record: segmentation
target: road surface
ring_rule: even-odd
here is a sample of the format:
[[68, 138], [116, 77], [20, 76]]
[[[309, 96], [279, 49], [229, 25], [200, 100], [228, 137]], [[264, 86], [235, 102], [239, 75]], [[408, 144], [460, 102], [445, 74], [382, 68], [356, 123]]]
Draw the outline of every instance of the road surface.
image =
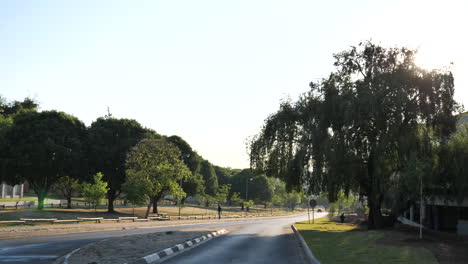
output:
[[294, 222], [308, 219], [306, 215], [298, 217], [289, 217], [277, 219], [264, 219], [229, 222], [215, 222], [203, 224], [156, 227], [152, 228], [141, 228], [57, 235], [4, 240], [0, 240], [0, 264], [12, 263], [37, 264], [51, 263], [56, 259], [80, 247], [102, 239], [155, 232], [163, 232], [171, 230], [181, 230], [195, 228], [227, 227], [233, 225], [243, 225], [237, 231], [208, 242], [169, 260], [168, 263], [218, 263], [222, 262], [231, 263], [263, 263], [263, 259], [269, 263], [283, 263], [284, 258], [288, 260], [288, 264], [301, 263], [301, 254], [298, 250], [298, 245], [288, 227]]

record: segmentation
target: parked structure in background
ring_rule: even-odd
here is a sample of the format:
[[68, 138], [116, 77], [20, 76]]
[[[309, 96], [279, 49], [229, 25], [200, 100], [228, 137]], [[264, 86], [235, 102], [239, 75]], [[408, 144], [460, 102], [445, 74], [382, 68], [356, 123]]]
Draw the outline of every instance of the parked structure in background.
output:
[[0, 185], [0, 198], [22, 198], [24, 193], [24, 184], [21, 184], [12, 186], [2, 182]]

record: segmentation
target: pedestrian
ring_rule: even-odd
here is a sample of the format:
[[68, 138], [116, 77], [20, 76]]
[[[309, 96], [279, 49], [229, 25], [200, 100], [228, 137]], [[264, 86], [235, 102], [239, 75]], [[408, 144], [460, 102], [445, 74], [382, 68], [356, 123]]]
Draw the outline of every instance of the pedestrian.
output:
[[344, 223], [345, 217], [344, 213], [342, 213], [340, 217], [341, 221], [341, 223]]
[[222, 209], [219, 203], [218, 204], [218, 216], [219, 220], [221, 217], [221, 213]]

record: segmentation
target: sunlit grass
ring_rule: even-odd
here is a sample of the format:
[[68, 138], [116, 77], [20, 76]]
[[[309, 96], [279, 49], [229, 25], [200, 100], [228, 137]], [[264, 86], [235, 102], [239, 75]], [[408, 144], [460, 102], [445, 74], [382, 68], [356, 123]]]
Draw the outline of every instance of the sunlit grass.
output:
[[329, 221], [327, 218], [316, 219], [315, 224], [308, 224], [307, 221], [294, 224], [295, 225], [311, 249], [316, 258], [324, 264], [331, 263], [425, 263], [438, 263], [432, 253], [427, 249], [420, 247], [394, 246], [379, 244], [376, 241], [384, 236], [384, 231], [369, 231], [360, 229], [357, 225], [346, 223], [343, 224]]

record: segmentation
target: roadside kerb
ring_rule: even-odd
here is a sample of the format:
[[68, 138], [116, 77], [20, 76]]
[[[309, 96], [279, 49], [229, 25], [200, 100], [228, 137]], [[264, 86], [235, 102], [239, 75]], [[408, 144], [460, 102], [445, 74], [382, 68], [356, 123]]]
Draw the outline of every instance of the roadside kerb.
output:
[[320, 261], [315, 258], [309, 247], [300, 233], [293, 224], [291, 227], [293, 230], [300, 243], [302, 248], [303, 248], [308, 263], [315, 264], [320, 264]]
[[180, 244], [174, 246], [146, 256], [140, 258], [135, 261], [127, 264], [147, 264], [158, 263], [164, 260], [170, 256], [176, 253], [180, 253], [192, 247], [199, 245], [199, 244], [210, 240], [218, 236], [228, 233], [225, 229], [222, 229], [217, 231], [209, 233], [205, 235], [198, 238], [192, 239]]

